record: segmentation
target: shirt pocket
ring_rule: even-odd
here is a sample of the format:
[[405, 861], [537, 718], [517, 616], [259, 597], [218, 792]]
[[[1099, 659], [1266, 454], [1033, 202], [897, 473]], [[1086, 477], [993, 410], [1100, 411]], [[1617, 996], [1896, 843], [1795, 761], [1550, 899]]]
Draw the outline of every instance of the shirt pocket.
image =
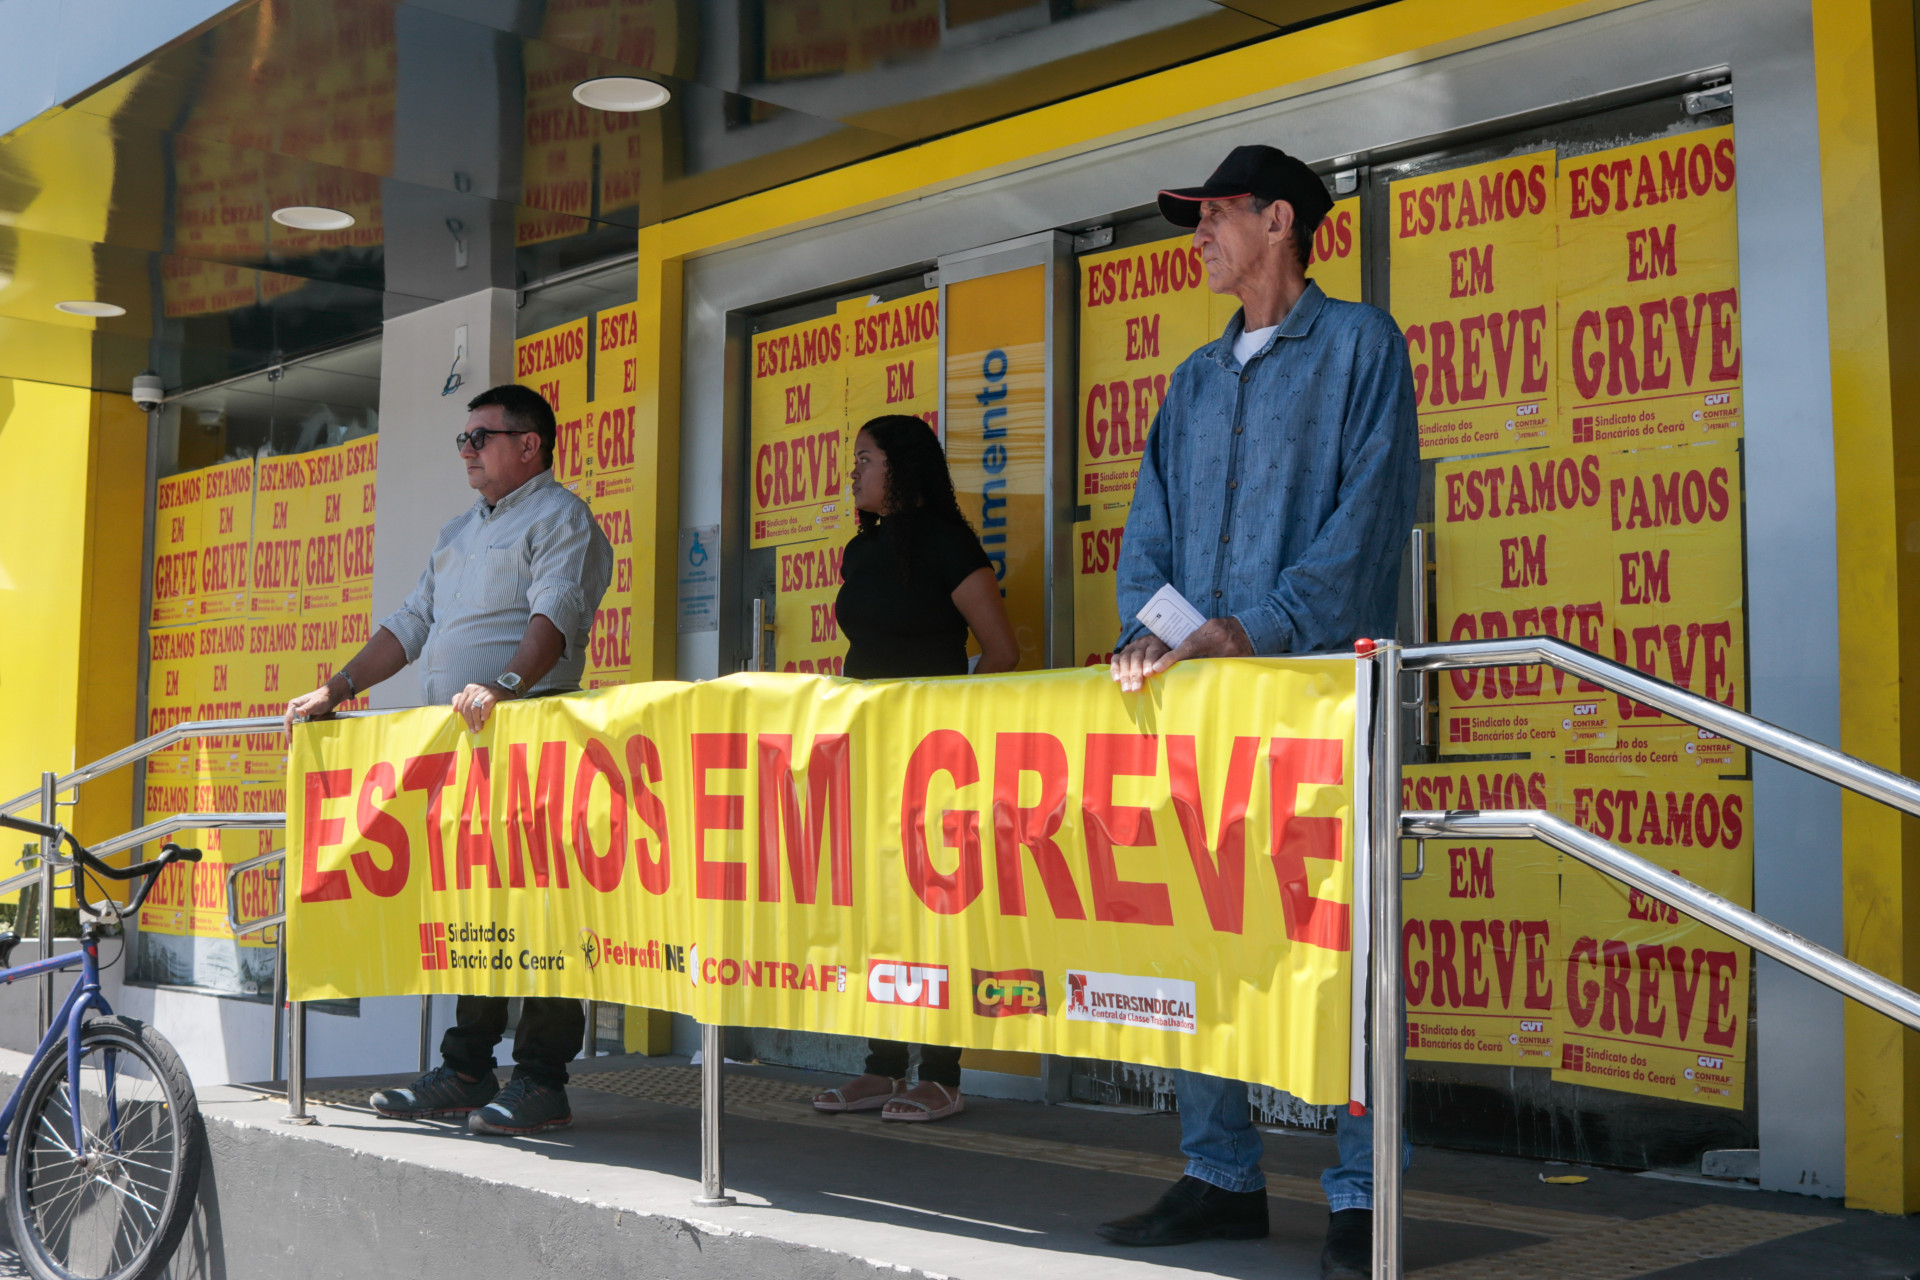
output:
[[480, 585], [480, 604], [483, 609], [498, 610], [512, 608], [523, 594], [522, 585], [521, 559], [518, 547], [488, 547], [485, 552]]

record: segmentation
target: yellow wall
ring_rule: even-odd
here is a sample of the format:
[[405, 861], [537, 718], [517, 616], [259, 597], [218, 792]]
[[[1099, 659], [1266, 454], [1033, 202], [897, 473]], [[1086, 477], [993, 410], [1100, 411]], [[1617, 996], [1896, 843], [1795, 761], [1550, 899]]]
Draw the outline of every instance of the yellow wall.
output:
[[[62, 771], [128, 742], [135, 731], [141, 546], [144, 512], [145, 418], [126, 397], [43, 383], [0, 379], [0, 799], [37, 788], [42, 769]], [[85, 840], [125, 830], [131, 817], [131, 775], [124, 773], [90, 787], [74, 827]], [[16, 841], [0, 837], [0, 874], [12, 873]]]
[[[1920, 687], [1904, 677], [1920, 663], [1920, 375], [1911, 358], [1920, 337], [1920, 227], [1912, 216], [1920, 190], [1920, 105], [1916, 100], [1914, 15], [1911, 0], [1821, 0], [1813, 6], [1822, 152], [1838, 513], [1841, 716], [1843, 750], [1908, 776], [1920, 775]], [[1888, 1212], [1920, 1211], [1920, 1037], [1850, 1001], [1846, 1008], [1848, 1203]], [[1874, 802], [1848, 794], [1843, 802], [1843, 914], [1847, 956], [1911, 989], [1920, 981], [1920, 823]]]

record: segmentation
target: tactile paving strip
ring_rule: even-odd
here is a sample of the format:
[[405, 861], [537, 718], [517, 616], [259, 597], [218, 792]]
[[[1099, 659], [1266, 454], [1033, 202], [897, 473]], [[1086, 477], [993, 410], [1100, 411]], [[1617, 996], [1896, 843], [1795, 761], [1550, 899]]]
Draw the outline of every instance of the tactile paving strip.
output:
[[1832, 1224], [1835, 1218], [1746, 1209], [1725, 1205], [1707, 1205], [1656, 1217], [1616, 1223], [1589, 1233], [1563, 1235], [1542, 1244], [1412, 1272], [1421, 1280], [1628, 1280], [1703, 1260], [1725, 1257], [1751, 1247]]
[[[573, 1073], [568, 1085], [569, 1089], [591, 1090], [676, 1106], [698, 1107], [700, 1099], [700, 1069], [695, 1067], [662, 1067], [652, 1068]], [[727, 1108], [734, 1111], [739, 1104], [778, 1102], [808, 1102], [824, 1085], [728, 1073], [724, 1086]]]

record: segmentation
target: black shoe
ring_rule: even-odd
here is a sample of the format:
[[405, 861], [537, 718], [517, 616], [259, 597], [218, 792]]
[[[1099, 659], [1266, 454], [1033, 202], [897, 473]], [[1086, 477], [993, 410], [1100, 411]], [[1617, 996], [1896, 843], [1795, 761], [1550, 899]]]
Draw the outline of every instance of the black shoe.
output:
[[473, 1081], [463, 1080], [452, 1068], [442, 1065], [422, 1075], [409, 1086], [378, 1091], [370, 1095], [369, 1104], [381, 1116], [399, 1119], [417, 1119], [446, 1116], [465, 1116], [490, 1102], [499, 1091], [499, 1085], [490, 1071]]
[[1207, 1239], [1260, 1239], [1269, 1235], [1268, 1194], [1264, 1188], [1248, 1192], [1231, 1192], [1190, 1176], [1183, 1176], [1147, 1211], [1098, 1226], [1097, 1231], [1102, 1238], [1119, 1245], [1140, 1247], [1182, 1244]]
[[467, 1119], [469, 1132], [479, 1134], [523, 1136], [570, 1127], [572, 1120], [565, 1089], [542, 1086], [525, 1077], [515, 1077], [487, 1104], [470, 1112]]
[[1355, 1209], [1331, 1211], [1329, 1225], [1320, 1263], [1321, 1280], [1369, 1280], [1372, 1275], [1372, 1238], [1373, 1216], [1372, 1209]]

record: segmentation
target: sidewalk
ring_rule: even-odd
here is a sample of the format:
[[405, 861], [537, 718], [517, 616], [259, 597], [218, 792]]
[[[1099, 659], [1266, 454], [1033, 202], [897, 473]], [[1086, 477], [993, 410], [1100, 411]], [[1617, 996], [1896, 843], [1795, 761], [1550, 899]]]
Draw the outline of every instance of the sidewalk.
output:
[[[1180, 1170], [1174, 1116], [978, 1099], [961, 1118], [932, 1125], [883, 1124], [875, 1113], [822, 1117], [805, 1100], [836, 1077], [765, 1067], [728, 1067], [725, 1176], [737, 1208], [698, 1208], [698, 1071], [675, 1059], [606, 1058], [574, 1063], [574, 1129], [526, 1139], [479, 1139], [452, 1122], [387, 1122], [364, 1108], [366, 1093], [397, 1078], [313, 1081], [317, 1126], [283, 1126], [284, 1102], [253, 1089], [224, 1088], [203, 1095], [214, 1159], [192, 1265], [176, 1265], [175, 1275], [524, 1275], [802, 1276], [1127, 1277], [1225, 1276], [1312, 1280], [1327, 1216], [1316, 1175], [1334, 1159], [1330, 1135], [1271, 1134], [1266, 1150], [1273, 1232], [1269, 1240], [1138, 1251], [1110, 1247], [1092, 1232], [1096, 1223], [1146, 1206]], [[1423, 1148], [1408, 1179], [1407, 1272], [1439, 1280], [1628, 1280], [1631, 1276], [1898, 1277], [1920, 1270], [1920, 1221], [1846, 1211], [1834, 1201]], [[1579, 1185], [1543, 1185], [1541, 1173], [1587, 1176]]]

